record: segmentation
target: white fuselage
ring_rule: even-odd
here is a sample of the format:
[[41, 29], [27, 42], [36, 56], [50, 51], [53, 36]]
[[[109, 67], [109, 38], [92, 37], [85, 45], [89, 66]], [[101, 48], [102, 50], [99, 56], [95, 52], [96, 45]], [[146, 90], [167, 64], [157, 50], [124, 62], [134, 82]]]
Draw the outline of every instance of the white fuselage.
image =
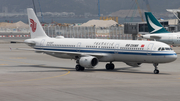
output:
[[163, 42], [167, 44], [174, 45], [180, 45], [180, 33], [161, 33], [157, 34], [149, 34], [143, 35], [142, 34], [143, 38], [148, 39], [150, 39]]
[[[69, 52], [78, 52], [84, 54], [89, 54], [93, 56], [93, 54], [98, 55], [99, 53], [99, 55], [103, 54], [105, 56], [101, 57], [102, 56], [98, 57], [99, 61], [102, 62], [110, 62], [117, 61], [128, 62], [147, 63], [165, 63], [174, 61], [177, 57], [176, 53], [172, 50], [160, 51], [158, 51], [158, 48], [162, 47], [171, 49], [170, 48], [167, 44], [165, 44], [160, 42], [152, 41], [142, 41], [122, 40], [114, 40], [94, 39], [76, 39], [62, 38], [58, 39], [54, 38], [38, 38], [34, 39], [29, 39], [25, 40], [26, 43], [30, 43], [32, 42], [36, 44], [32, 47], [38, 50], [60, 51]], [[45, 53], [56, 57], [63, 58], [74, 59], [75, 55], [59, 53], [55, 52], [43, 52]]]

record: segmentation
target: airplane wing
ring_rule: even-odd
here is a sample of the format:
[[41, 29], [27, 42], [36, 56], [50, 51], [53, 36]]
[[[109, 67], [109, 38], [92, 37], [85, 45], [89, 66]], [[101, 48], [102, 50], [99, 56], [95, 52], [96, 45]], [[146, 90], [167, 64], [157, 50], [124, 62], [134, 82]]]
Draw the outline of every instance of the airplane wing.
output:
[[20, 50], [31, 51], [40, 52], [44, 53], [42, 52], [47, 53], [45, 52], [50, 53], [57, 53], [62, 54], [75, 55], [76, 57], [76, 55], [80, 56], [84, 56], [89, 55], [90, 56], [94, 56], [98, 58], [100, 58], [108, 55], [104, 53], [89, 53], [75, 52], [69, 52], [65, 51], [67, 52], [63, 51], [59, 51], [45, 50], [32, 49], [22, 48], [16, 48], [16, 50]]

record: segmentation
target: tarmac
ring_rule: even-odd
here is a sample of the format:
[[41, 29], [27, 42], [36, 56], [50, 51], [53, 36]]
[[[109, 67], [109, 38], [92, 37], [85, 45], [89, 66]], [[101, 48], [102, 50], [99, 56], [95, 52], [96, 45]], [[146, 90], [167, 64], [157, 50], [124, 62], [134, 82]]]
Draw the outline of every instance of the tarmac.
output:
[[105, 68], [105, 63], [100, 63], [93, 69], [87, 69], [84, 71], [79, 72], [74, 69], [76, 64], [74, 60], [62, 59], [49, 56], [45, 54], [40, 53], [36, 53], [32, 51], [27, 51], [11, 50], [17, 48], [31, 48], [24, 44], [13, 44], [5, 43], [0, 45], [0, 101], [179, 101], [180, 97], [180, 54], [178, 54], [177, 60], [171, 63], [163, 64], [159, 64], [158, 69], [161, 71], [158, 75], [153, 73], [154, 68], [152, 64], [143, 64], [139, 67], [131, 67], [122, 62], [114, 62], [115, 66], [115, 70], [111, 71], [107, 71]]

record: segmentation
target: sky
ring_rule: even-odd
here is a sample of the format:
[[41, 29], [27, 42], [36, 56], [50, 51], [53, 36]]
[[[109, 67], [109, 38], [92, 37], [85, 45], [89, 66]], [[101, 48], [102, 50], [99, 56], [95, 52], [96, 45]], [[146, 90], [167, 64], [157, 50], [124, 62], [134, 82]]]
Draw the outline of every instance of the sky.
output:
[[[98, 12], [98, 5], [97, 7], [98, 0], [34, 0], [37, 11], [40, 11], [40, 7], [43, 12], [74, 12], [77, 14], [83, 14], [87, 12], [94, 14], [97, 14]], [[100, 8], [101, 14], [107, 15], [113, 12], [115, 12], [119, 10], [130, 9], [137, 9], [137, 3], [136, 5], [135, 0], [100, 0]], [[22, 12], [27, 9], [25, 8], [33, 7], [33, 0], [0, 0], [0, 8], [6, 7], [8, 8], [8, 12]], [[172, 9], [176, 9], [180, 7], [180, 0], [149, 0], [149, 5], [153, 13], [154, 12], [166, 12], [166, 9], [170, 8]], [[137, 0], [140, 8], [148, 10], [147, 9], [145, 0]], [[136, 6], [134, 6], [135, 4]]]

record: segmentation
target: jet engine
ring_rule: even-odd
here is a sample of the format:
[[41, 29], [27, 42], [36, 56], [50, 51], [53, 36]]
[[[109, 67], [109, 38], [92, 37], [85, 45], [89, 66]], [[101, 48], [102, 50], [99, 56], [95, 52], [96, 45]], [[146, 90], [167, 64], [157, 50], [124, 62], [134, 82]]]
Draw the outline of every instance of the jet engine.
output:
[[140, 63], [130, 62], [126, 62], [127, 65], [134, 67], [138, 67], [142, 64]]
[[86, 57], [81, 57], [79, 60], [79, 65], [81, 65], [83, 67], [87, 68], [91, 68], [95, 67], [98, 63], [98, 59], [96, 57], [92, 56], [84, 56]]

